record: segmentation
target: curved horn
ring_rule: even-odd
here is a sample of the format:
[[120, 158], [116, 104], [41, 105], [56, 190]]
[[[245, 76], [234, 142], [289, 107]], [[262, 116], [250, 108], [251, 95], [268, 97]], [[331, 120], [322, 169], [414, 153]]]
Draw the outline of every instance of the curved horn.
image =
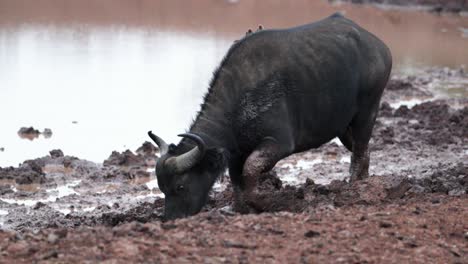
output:
[[177, 135], [181, 137], [191, 139], [198, 145], [189, 151], [174, 158], [175, 171], [180, 173], [185, 171], [189, 169], [195, 165], [204, 157], [205, 153], [206, 147], [205, 143], [202, 138], [197, 135], [190, 133], [184, 133], [184, 134]]
[[152, 133], [152, 131], [148, 131], [148, 135], [158, 146], [160, 150], [160, 154], [161, 156], [165, 155], [168, 151], [168, 145], [164, 140]]

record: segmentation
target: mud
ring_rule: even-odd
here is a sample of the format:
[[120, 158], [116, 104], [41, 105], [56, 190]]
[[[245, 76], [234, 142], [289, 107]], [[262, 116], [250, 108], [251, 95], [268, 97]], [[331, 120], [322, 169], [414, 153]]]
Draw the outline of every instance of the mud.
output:
[[[422, 7], [431, 12], [438, 13], [445, 12], [454, 13], [458, 13], [468, 11], [468, 2], [465, 0], [340, 0], [339, 2], [350, 2], [356, 4], [369, 4], [390, 5], [406, 7]], [[338, 1], [333, 0], [329, 0], [329, 2], [336, 2]]]
[[217, 182], [203, 211], [198, 216], [162, 223], [164, 200], [155, 180], [154, 165], [159, 150], [147, 141], [135, 151], [113, 152], [101, 165], [67, 155], [60, 150], [52, 150], [48, 156], [23, 162], [19, 167], [0, 168], [0, 242], [0, 253], [4, 262], [81, 262], [85, 261], [136, 262], [270, 262], [275, 263], [296, 262], [400, 262], [463, 263], [468, 261], [468, 227], [465, 220], [468, 216], [468, 111], [466, 97], [444, 94], [436, 87], [450, 83], [466, 88], [468, 77], [463, 69], [425, 69], [414, 75], [394, 75], [385, 92], [371, 142], [371, 178], [348, 184], [349, 153], [337, 139], [316, 149], [290, 156], [277, 164], [273, 171], [259, 176], [262, 210], [259, 214], [240, 215], [232, 210], [233, 192], [227, 177], [223, 177]]

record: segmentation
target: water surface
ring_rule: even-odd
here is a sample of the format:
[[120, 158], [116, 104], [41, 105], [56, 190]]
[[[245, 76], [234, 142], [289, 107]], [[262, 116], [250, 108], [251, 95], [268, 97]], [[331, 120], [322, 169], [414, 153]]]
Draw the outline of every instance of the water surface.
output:
[[[426, 12], [346, 5], [331, 5], [324, 1], [168, 1], [94, 0], [57, 2], [52, 0], [28, 1], [23, 0], [13, 1], [0, 0], [0, 149], [0, 166], [16, 165], [24, 160], [46, 155], [50, 149], [61, 148], [65, 154], [100, 162], [114, 150], [135, 149], [147, 140], [146, 131], [151, 129], [169, 141], [177, 141], [176, 134], [185, 131], [194, 116], [214, 70], [233, 41], [242, 37], [249, 28], [255, 28], [261, 23], [265, 28], [288, 27], [320, 19], [339, 10], [384, 40], [391, 47], [397, 71], [406, 71], [425, 66], [459, 67], [468, 62], [468, 39], [464, 33], [468, 27], [468, 18], [455, 15], [434, 15]], [[33, 126], [41, 131], [45, 128], [51, 128], [54, 134], [48, 139], [41, 137], [32, 141], [18, 137], [17, 132], [23, 126]]]

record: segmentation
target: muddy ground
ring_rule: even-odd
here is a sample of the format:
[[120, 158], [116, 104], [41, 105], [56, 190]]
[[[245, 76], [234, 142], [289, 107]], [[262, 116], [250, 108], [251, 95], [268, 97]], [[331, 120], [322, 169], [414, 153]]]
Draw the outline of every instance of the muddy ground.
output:
[[190, 218], [161, 223], [163, 196], [158, 189], [153, 168], [158, 150], [147, 141], [136, 151], [114, 152], [101, 164], [66, 155], [60, 150], [52, 150], [48, 156], [26, 161], [18, 167], [0, 168], [0, 262], [94, 262], [106, 260], [110, 262], [182, 262], [227, 263], [268, 262], [275, 263], [296, 262], [387, 262], [468, 263], [468, 76], [463, 69], [448, 69], [430, 68], [411, 74], [394, 74], [385, 92], [371, 143], [371, 178], [352, 184], [347, 183], [350, 154], [336, 139], [318, 149], [291, 156], [279, 162], [273, 171], [260, 177], [262, 194], [267, 202], [261, 214], [241, 215], [232, 211], [232, 190], [226, 176], [217, 182], [208, 203], [201, 214]]
[[438, 13], [444, 12], [453, 13], [459, 13], [468, 11], [468, 1], [464, 0], [329, 0], [329, 2], [350, 2], [356, 4], [372, 4], [390, 6], [411, 7], [415, 7], [424, 9], [431, 12]]

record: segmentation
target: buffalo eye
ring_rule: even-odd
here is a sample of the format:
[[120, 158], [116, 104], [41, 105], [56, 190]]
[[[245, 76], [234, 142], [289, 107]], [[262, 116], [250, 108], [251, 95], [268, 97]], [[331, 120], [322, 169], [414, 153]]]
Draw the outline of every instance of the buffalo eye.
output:
[[179, 193], [183, 192], [184, 190], [184, 185], [178, 185], [176, 188], [176, 192]]

